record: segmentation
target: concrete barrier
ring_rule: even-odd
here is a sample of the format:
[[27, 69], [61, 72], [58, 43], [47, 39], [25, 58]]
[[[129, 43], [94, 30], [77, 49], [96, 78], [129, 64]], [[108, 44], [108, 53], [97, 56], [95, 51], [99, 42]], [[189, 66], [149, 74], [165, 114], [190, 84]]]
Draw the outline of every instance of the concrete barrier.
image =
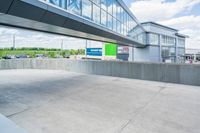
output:
[[175, 83], [200, 86], [200, 65], [180, 64], [174, 64], [152, 63], [131, 62], [111, 61], [105, 61], [83, 60], [78, 60], [56, 59], [13, 59], [11, 60], [0, 60], [0, 69], [47, 69], [60, 70], [64, 70], [72, 72], [77, 72], [82, 73], [102, 75], [120, 77], [138, 79], [164, 82]]

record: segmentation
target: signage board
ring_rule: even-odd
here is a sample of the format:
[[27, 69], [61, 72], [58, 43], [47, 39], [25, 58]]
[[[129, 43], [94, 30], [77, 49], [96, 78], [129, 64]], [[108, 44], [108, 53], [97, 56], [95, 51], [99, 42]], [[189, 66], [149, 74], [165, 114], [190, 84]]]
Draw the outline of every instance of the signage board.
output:
[[129, 54], [129, 47], [127, 46], [122, 46], [118, 47], [118, 54]]
[[115, 44], [110, 43], [106, 43], [105, 46], [105, 56], [116, 56], [117, 54], [117, 45]]
[[86, 50], [86, 54], [89, 56], [102, 56], [102, 48], [87, 48]]

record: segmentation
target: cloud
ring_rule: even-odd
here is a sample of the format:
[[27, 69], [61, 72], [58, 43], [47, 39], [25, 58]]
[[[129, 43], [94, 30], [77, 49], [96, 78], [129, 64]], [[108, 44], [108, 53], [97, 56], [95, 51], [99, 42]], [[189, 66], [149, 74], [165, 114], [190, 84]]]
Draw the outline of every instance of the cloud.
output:
[[192, 28], [196, 29], [200, 29], [200, 24], [199, 26], [200, 20], [200, 16], [197, 16], [191, 15], [189, 16], [185, 16], [174, 18], [167, 20], [162, 21], [158, 22], [161, 23], [165, 25], [174, 26], [172, 27], [177, 27], [182, 30], [184, 30], [186, 28], [192, 29]]
[[132, 3], [130, 9], [136, 16], [141, 22], [146, 21], [158, 21], [167, 19], [171, 18], [180, 13], [184, 11], [190, 11], [196, 4], [200, 3], [200, 0], [177, 0], [174, 2], [166, 2], [166, 0], [139, 0]]
[[4, 35], [15, 34], [19, 34], [19, 31], [16, 29], [2, 28], [0, 28], [0, 36]]
[[71, 49], [80, 49], [85, 47], [85, 40], [81, 39], [78, 39], [70, 37], [56, 35], [43, 33], [42, 32], [38, 32], [26, 30], [16, 29], [5, 27], [0, 27], [0, 48], [7, 47], [12, 47], [13, 43], [13, 35], [15, 35], [15, 39], [16, 47], [36, 47], [55, 48], [61, 48], [61, 44], [63, 39], [64, 47], [64, 48]]
[[[200, 48], [200, 21], [200, 15], [198, 16], [192, 15], [190, 12], [195, 5], [200, 4], [200, 0], [177, 0], [173, 2], [168, 2], [165, 0], [138, 0], [134, 2], [131, 5], [130, 9], [134, 14], [140, 21], [140, 22], [149, 21], [154, 21], [164, 25], [172, 27], [181, 31], [179, 32], [190, 36], [190, 38], [186, 39], [186, 47], [189, 48]], [[181, 16], [181, 14], [185, 14], [183, 13], [187, 13], [191, 15], [185, 16]]]

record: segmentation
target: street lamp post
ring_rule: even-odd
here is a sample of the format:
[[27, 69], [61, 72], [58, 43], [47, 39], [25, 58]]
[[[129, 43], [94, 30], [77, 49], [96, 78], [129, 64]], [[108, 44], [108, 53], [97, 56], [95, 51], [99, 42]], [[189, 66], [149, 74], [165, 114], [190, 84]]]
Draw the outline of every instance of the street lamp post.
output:
[[88, 43], [88, 40], [86, 38], [85, 50], [85, 58], [87, 58], [87, 49], [88, 45], [87, 47]]
[[13, 50], [15, 50], [15, 46], [16, 48], [15, 44], [16, 46], [15, 41], [15, 33], [13, 36], [13, 47], [12, 45]]

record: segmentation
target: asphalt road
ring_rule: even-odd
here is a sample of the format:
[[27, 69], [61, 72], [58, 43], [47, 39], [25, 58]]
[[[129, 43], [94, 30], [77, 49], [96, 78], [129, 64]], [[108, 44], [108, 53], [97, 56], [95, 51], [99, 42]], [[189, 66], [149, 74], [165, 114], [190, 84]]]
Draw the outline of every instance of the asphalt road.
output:
[[200, 87], [155, 82], [121, 78], [74, 73], [70, 73], [65, 71], [37, 70], [0, 70], [0, 113], [4, 115], [14, 122], [20, 127], [24, 129], [29, 133], [200, 133]]

